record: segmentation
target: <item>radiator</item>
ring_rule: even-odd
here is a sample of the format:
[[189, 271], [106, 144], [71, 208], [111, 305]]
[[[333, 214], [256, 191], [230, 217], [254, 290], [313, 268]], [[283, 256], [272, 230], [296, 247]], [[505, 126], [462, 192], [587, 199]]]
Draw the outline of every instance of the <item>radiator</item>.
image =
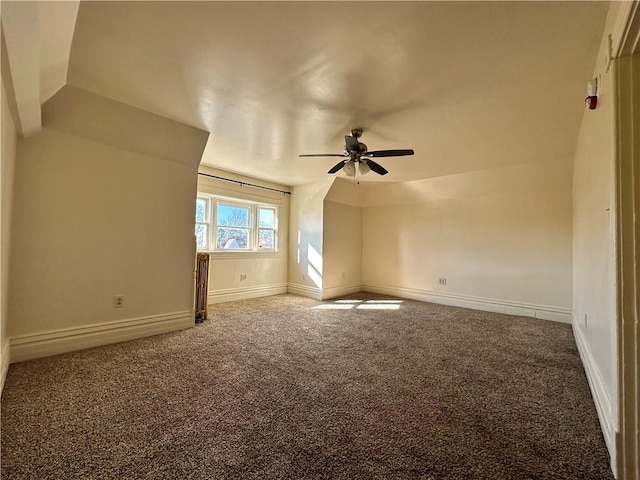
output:
[[209, 267], [210, 256], [207, 254], [201, 253], [197, 255], [196, 268], [195, 303], [195, 319], [196, 323], [200, 323], [207, 318], [207, 305], [208, 289]]

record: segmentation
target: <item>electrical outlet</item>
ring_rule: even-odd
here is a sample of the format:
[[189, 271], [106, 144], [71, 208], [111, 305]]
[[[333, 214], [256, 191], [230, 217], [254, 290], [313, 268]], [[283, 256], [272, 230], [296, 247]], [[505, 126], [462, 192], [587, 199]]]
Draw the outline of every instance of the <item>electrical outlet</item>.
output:
[[441, 285], [445, 285], [446, 287], [446, 278], [442, 277], [443, 278], [439, 278], [438, 284]]
[[246, 274], [241, 274], [240, 277], [240, 281], [245, 281], [247, 277]]
[[123, 308], [124, 306], [124, 296], [122, 295], [117, 295], [113, 297], [113, 308]]
[[306, 275], [304, 274], [302, 274], [302, 280], [306, 280]]
[[588, 327], [588, 315], [586, 312], [584, 315], [584, 328], [587, 329]]
[[346, 277], [346, 272], [342, 272], [342, 279], [345, 279]]

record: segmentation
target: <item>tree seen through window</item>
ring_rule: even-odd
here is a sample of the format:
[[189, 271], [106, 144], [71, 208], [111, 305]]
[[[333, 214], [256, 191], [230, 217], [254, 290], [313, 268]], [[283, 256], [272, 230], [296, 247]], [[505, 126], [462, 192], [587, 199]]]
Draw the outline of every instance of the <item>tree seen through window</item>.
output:
[[249, 208], [219, 203], [217, 205], [217, 230], [216, 247], [223, 249], [249, 249]]

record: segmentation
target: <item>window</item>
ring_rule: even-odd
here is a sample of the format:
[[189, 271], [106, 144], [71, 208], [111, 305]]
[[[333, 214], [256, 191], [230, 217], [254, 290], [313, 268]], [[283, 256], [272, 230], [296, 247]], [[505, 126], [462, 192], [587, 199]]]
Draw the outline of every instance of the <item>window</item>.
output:
[[205, 249], [208, 243], [209, 227], [208, 220], [210, 216], [209, 210], [210, 208], [208, 199], [204, 198], [198, 197], [196, 201], [196, 225], [195, 227], [196, 243], [198, 249]]
[[196, 220], [195, 229], [197, 248], [201, 250], [232, 251], [277, 251], [277, 239], [278, 207], [274, 205], [266, 205], [234, 199], [212, 196], [197, 196], [196, 205]]
[[264, 207], [258, 206], [258, 249], [275, 249], [276, 243], [276, 225], [277, 209], [274, 207]]
[[246, 250], [250, 248], [250, 236], [251, 232], [250, 223], [251, 208], [235, 204], [216, 202], [216, 229], [215, 243], [216, 249], [223, 249]]

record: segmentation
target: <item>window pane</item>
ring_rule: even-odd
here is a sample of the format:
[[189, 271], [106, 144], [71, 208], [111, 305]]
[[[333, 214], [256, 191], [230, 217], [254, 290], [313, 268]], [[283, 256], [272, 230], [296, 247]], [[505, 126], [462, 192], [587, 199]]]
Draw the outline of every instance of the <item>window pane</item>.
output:
[[249, 244], [249, 231], [246, 229], [218, 228], [217, 231], [216, 247], [223, 249], [247, 249]]
[[197, 248], [207, 248], [207, 225], [200, 224], [196, 224], [195, 229], [196, 238], [196, 242]]
[[238, 227], [249, 227], [249, 208], [247, 207], [229, 206], [231, 205], [217, 204], [217, 226]]
[[275, 210], [273, 209], [259, 208], [259, 227], [266, 228], [275, 228]]
[[196, 222], [206, 222], [206, 209], [207, 201], [204, 199], [198, 198], [196, 202]]
[[272, 230], [265, 230], [259, 229], [259, 248], [266, 249], [275, 249], [275, 232]]

